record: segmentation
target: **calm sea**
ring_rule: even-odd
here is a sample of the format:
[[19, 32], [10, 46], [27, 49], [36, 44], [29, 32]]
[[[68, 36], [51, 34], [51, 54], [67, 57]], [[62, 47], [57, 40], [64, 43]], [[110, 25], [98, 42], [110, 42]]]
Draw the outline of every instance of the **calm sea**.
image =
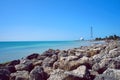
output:
[[0, 63], [3, 62], [5, 62], [13, 60], [22, 58], [27, 56], [33, 53], [38, 53], [40, 54], [46, 50], [51, 49], [60, 49], [62, 50], [71, 48], [78, 47], [82, 46], [89, 45], [92, 43], [88, 41], [18, 41], [18, 42], [16, 41], [14, 42], [0, 42]]

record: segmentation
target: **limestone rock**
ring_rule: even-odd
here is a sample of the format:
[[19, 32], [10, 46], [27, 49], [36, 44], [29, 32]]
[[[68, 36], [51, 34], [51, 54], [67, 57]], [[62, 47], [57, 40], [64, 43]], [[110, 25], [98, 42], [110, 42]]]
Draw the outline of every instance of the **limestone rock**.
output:
[[57, 61], [58, 57], [57, 59], [57, 55], [53, 55], [52, 57], [48, 57], [43, 60], [42, 66], [45, 67], [53, 67], [54, 62]]
[[21, 61], [21, 63], [15, 66], [16, 70], [20, 71], [24, 70], [31, 71], [33, 68], [34, 67], [32, 61], [30, 60], [25, 59]]
[[10, 80], [29, 80], [29, 73], [30, 72], [26, 71], [22, 70], [24, 71], [18, 71], [14, 73], [13, 72], [10, 76]]
[[114, 69], [109, 69], [109, 68], [102, 74], [97, 76], [94, 80], [120, 80], [120, 70]]
[[38, 66], [37, 66], [30, 72], [29, 79], [30, 80], [47, 80], [48, 76], [47, 75], [44, 71], [42, 67]]

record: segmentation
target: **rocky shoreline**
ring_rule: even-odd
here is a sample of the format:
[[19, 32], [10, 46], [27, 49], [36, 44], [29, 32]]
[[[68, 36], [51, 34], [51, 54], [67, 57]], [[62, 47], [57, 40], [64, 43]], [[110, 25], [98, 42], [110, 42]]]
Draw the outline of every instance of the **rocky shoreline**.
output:
[[0, 64], [0, 80], [120, 80], [120, 41], [110, 41], [103, 44], [96, 44], [89, 46], [82, 46], [79, 48], [70, 49], [66, 50], [61, 50], [57, 49], [57, 50], [50, 49], [42, 54], [39, 54], [35, 53], [30, 55], [23, 59], [18, 60], [14, 60], [5, 64]]

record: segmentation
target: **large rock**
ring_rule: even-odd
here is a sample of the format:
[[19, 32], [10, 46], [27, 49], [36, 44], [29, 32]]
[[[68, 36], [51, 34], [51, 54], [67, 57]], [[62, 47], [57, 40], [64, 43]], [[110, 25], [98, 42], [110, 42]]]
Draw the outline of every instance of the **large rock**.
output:
[[76, 69], [72, 71], [68, 72], [68, 74], [73, 76], [78, 77], [81, 79], [85, 79], [89, 80], [90, 78], [90, 76], [88, 75], [90, 75], [86, 67], [87, 66], [82, 65], [80, 66]]
[[101, 74], [108, 68], [116, 69], [120, 69], [120, 57], [115, 57], [117, 58], [110, 58], [102, 59], [100, 62], [93, 65], [92, 69], [96, 71]]
[[47, 80], [65, 80], [66, 77], [68, 77], [68, 74], [63, 73], [66, 71], [59, 69], [57, 69], [53, 71], [50, 76]]
[[55, 54], [56, 54], [55, 51], [56, 50], [50, 49], [46, 51], [42, 54], [41, 55], [43, 56], [50, 57]]
[[12, 73], [16, 72], [15, 66], [7, 66], [4, 68], [10, 71], [10, 73]]
[[49, 80], [91, 80], [91, 79], [88, 72], [87, 71], [86, 67], [84, 66], [79, 66], [78, 68], [72, 71], [67, 71], [60, 69], [53, 70], [53, 71], [48, 79]]
[[[66, 70], [68, 71], [76, 69], [77, 67], [79, 67], [80, 65], [85, 64], [86, 62], [88, 62], [88, 57], [83, 57], [77, 60], [68, 61], [68, 60], [62, 60], [57, 63], [56, 63], [57, 65], [54, 64], [54, 67], [57, 67], [61, 69]], [[58, 64], [58, 63], [60, 63]], [[59, 65], [57, 66], [57, 65]]]
[[37, 60], [44, 60], [46, 57], [47, 56], [39, 55], [37, 58]]
[[47, 80], [83, 80], [78, 77], [73, 76], [68, 74], [70, 72], [63, 71], [65, 70], [57, 69], [53, 71], [50, 76]]
[[0, 80], [9, 80], [10, 74], [9, 70], [5, 69], [0, 69]]
[[10, 80], [29, 80], [29, 73], [30, 72], [26, 71], [22, 70], [24, 71], [18, 71], [14, 73], [13, 72], [10, 76]]
[[32, 64], [35, 66], [41, 66], [43, 61], [42, 60], [38, 60]]
[[38, 66], [37, 66], [30, 72], [29, 79], [30, 80], [47, 80], [48, 76], [44, 71], [42, 67]]
[[33, 68], [34, 67], [32, 61], [27, 59], [23, 59], [25, 60], [21, 60], [21, 63], [15, 66], [16, 70], [19, 71], [25, 70], [30, 72]]
[[93, 80], [120, 80], [120, 70], [113, 69], [109, 69], [109, 67], [103, 74], [96, 76], [97, 77]]
[[119, 56], [120, 54], [120, 47], [118, 48], [117, 48], [110, 50], [108, 56], [107, 54], [107, 58], [114, 58]]
[[20, 63], [20, 60], [14, 60], [10, 62], [9, 62], [7, 66], [14, 66]]
[[92, 49], [87, 51], [88, 57], [91, 57], [97, 54], [99, 54], [100, 50], [99, 48], [97, 49]]
[[63, 50], [64, 51], [60, 51], [58, 54], [58, 58], [63, 57], [67, 57], [68, 55], [67, 51]]
[[67, 51], [69, 56], [75, 56], [76, 49], [68, 49]]
[[53, 67], [54, 62], [57, 61], [58, 58], [57, 55], [53, 55], [52, 57], [46, 57], [43, 61], [42, 66], [45, 67]]
[[71, 61], [79, 59], [77, 56], [69, 56], [67, 57], [60, 57], [60, 62], [62, 60]]
[[40, 55], [36, 53], [34, 53], [30, 55], [25, 58], [32, 60], [30, 59], [38, 59], [36, 58]]

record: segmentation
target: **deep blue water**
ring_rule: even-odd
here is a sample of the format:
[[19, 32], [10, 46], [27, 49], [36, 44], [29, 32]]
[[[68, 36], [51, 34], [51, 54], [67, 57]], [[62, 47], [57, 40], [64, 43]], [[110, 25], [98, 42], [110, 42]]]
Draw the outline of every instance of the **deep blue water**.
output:
[[89, 45], [92, 43], [88, 41], [18, 41], [18, 42], [16, 41], [14, 42], [0, 42], [0, 63], [3, 62], [9, 61], [12, 60], [19, 59], [23, 57], [25, 57], [33, 53], [38, 53], [40, 54], [46, 50], [51, 49], [62, 49], [60, 50], [67, 49], [77, 47], [88, 45]]

